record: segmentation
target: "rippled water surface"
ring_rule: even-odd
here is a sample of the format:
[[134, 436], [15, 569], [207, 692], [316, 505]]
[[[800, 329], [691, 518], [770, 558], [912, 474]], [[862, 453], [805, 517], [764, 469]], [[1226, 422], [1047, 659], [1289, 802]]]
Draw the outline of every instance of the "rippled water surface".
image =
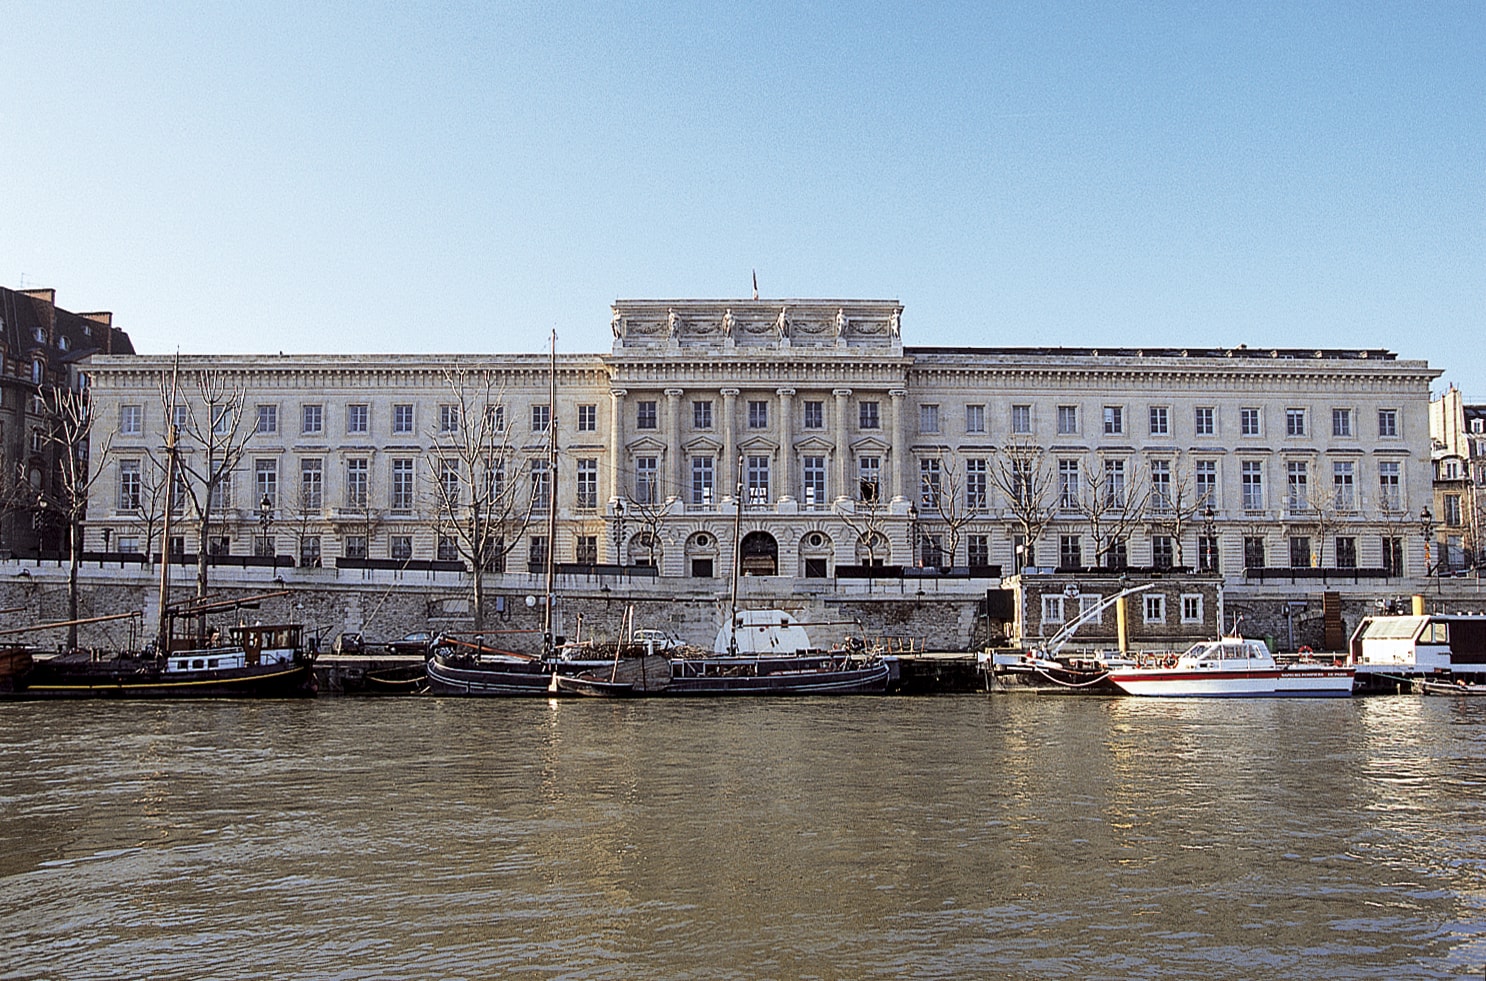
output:
[[646, 701], [331, 699], [300, 703], [0, 704], [0, 978], [493, 978], [1482, 978], [1486, 955], [1486, 699], [1180, 701], [1020, 696]]

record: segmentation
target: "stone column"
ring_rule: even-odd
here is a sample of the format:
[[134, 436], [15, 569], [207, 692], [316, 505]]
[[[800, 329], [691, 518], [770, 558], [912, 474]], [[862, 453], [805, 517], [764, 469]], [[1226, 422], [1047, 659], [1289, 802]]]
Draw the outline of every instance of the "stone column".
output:
[[682, 498], [681, 431], [679, 409], [679, 402], [684, 393], [684, 389], [673, 389], [669, 388], [664, 390], [666, 401], [666, 416], [665, 423], [667, 438], [667, 484], [665, 495], [667, 499]]
[[610, 478], [610, 500], [617, 500], [628, 494], [624, 483], [623, 475], [628, 463], [624, 448], [624, 418], [626, 389], [612, 389], [611, 394], [611, 423], [610, 446], [611, 469]]
[[774, 496], [776, 500], [793, 500], [794, 480], [793, 433], [793, 416], [792, 401], [796, 390], [792, 388], [780, 388], [775, 391], [780, 400], [779, 409], [779, 432], [781, 445], [778, 488]]
[[718, 501], [725, 497], [733, 498], [736, 494], [738, 481], [735, 438], [735, 422], [736, 400], [741, 391], [736, 388], [725, 388], [720, 391], [723, 398], [722, 410], [719, 422], [723, 447], [721, 460], [717, 469], [719, 476]]
[[835, 458], [832, 470], [835, 487], [835, 496], [838, 500], [848, 498], [848, 463], [849, 399], [852, 394], [852, 389], [842, 388], [833, 390], [835, 401]]
[[903, 402], [907, 390], [895, 389], [889, 391], [891, 402], [891, 460], [889, 485], [887, 489], [893, 500], [904, 500], [902, 469], [906, 466], [907, 444], [904, 431]]

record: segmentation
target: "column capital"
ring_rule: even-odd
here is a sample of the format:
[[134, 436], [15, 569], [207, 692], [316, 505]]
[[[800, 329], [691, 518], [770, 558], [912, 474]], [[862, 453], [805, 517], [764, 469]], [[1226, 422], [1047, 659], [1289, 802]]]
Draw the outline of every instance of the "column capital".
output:
[[906, 397], [907, 393], [906, 389], [891, 389], [888, 393], [891, 398], [898, 400]]
[[678, 399], [685, 394], [685, 390], [680, 388], [668, 388], [664, 390], [665, 396], [669, 399]]
[[619, 400], [625, 398], [628, 394], [627, 389], [621, 388], [613, 388], [610, 393], [612, 399]]
[[724, 388], [720, 390], [720, 394], [727, 399], [732, 399], [737, 397], [740, 393], [740, 389], [736, 388]]
[[853, 394], [853, 390], [849, 388], [837, 388], [832, 390], [833, 395], [838, 398], [845, 398], [850, 396]]
[[793, 397], [796, 393], [796, 389], [787, 387], [783, 387], [776, 390], [776, 394], [783, 397]]

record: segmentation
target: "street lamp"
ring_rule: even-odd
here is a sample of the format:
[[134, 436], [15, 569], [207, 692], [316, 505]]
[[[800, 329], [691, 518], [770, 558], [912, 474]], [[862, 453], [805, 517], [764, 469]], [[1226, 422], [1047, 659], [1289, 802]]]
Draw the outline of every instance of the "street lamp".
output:
[[616, 497], [613, 506], [616, 565], [624, 566], [624, 533], [625, 513], [624, 500]]
[[1209, 502], [1204, 508], [1202, 515], [1205, 543], [1200, 555], [1200, 562], [1204, 571], [1215, 571], [1217, 564], [1217, 550], [1215, 538], [1215, 511]]
[[1426, 505], [1421, 510], [1419, 517], [1421, 535], [1423, 540], [1425, 567], [1425, 575], [1429, 576], [1432, 570], [1431, 551], [1431, 536], [1434, 523], [1433, 514]]
[[275, 551], [270, 544], [268, 534], [273, 518], [272, 512], [274, 503], [266, 491], [262, 496], [258, 505], [259, 521], [261, 532], [259, 548], [260, 555], [265, 557], [275, 555]]

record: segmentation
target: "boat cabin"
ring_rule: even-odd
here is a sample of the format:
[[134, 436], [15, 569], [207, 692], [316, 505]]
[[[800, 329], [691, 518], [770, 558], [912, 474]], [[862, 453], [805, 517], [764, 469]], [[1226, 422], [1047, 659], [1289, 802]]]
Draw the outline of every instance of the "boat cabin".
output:
[[[803, 654], [812, 650], [806, 630], [789, 614], [780, 610], [739, 611], [736, 615], [736, 653], [741, 654]], [[715, 637], [714, 652], [720, 654], [730, 653], [731, 625], [724, 624]]]
[[227, 644], [186, 650], [173, 650], [167, 660], [165, 671], [176, 672], [223, 670], [261, 665], [292, 665], [301, 642], [301, 625], [243, 625], [229, 628]]
[[1219, 640], [1201, 642], [1194, 645], [1180, 656], [1180, 662], [1189, 667], [1206, 670], [1224, 670], [1265, 668], [1274, 666], [1274, 658], [1266, 644], [1261, 640], [1236, 637], [1225, 637]]
[[1350, 643], [1350, 652], [1360, 678], [1367, 674], [1404, 678], [1415, 675], [1448, 672], [1457, 675], [1486, 675], [1486, 615], [1476, 614], [1366, 616], [1354, 631]]

